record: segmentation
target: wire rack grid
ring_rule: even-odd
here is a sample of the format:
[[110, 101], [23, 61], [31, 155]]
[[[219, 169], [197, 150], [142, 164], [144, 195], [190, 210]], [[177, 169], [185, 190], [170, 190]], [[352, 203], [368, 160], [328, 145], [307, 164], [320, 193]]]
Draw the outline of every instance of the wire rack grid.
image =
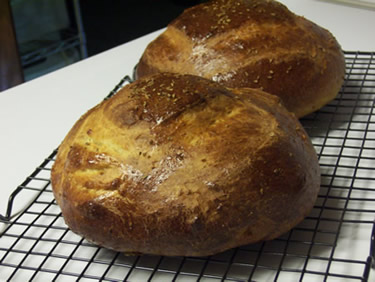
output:
[[[50, 184], [50, 171], [57, 151], [52, 152], [44, 161], [15, 191], [10, 198], [6, 216], [0, 216], [0, 221], [7, 222], [6, 227], [0, 234], [0, 280], [33, 281], [209, 281], [368, 281], [375, 256], [375, 231], [374, 227], [375, 211], [375, 117], [374, 111], [375, 93], [375, 53], [367, 52], [345, 52], [347, 68], [345, 82], [336, 99], [320, 110], [306, 117], [301, 121], [311, 138], [317, 152], [321, 168], [322, 184], [317, 202], [310, 215], [300, 224], [289, 232], [274, 240], [240, 247], [213, 256], [197, 258], [189, 257], [129, 256], [111, 251], [89, 243], [69, 230], [65, 224], [60, 211], [54, 200]], [[34, 194], [32, 202], [17, 216], [12, 215], [12, 202], [17, 201], [18, 195], [30, 191]], [[130, 80], [127, 76], [111, 91], [110, 96]]]

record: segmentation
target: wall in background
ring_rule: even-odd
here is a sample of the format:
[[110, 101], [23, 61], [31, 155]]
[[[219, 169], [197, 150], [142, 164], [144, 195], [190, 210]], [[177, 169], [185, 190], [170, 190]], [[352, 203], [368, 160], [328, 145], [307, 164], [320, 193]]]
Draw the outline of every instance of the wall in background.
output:
[[184, 11], [184, 9], [203, 2], [199, 0], [129, 0], [125, 1], [119, 0], [109, 0], [105, 1], [97, 0], [81, 0], [80, 2], [83, 25], [84, 25], [87, 43], [88, 56], [96, 54], [156, 30], [166, 26], [171, 21]]
[[11, 4], [14, 23], [25, 81], [32, 79], [63, 67], [87, 57], [94, 55], [166, 26], [170, 22], [187, 8], [205, 1], [196, 0], [101, 0], [11, 0]]

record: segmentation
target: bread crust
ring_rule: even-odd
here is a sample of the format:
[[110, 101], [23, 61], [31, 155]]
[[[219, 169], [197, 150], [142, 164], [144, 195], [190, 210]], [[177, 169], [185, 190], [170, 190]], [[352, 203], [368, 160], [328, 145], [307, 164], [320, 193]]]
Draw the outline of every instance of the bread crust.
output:
[[320, 176], [318, 160], [312, 144], [298, 120], [281, 105], [278, 97], [253, 89], [230, 89], [201, 77], [163, 73], [140, 79], [126, 86], [112, 97], [90, 110], [77, 121], [60, 146], [51, 174], [53, 192], [67, 224], [71, 229], [93, 243], [121, 252], [176, 256], [204, 256], [214, 254], [237, 246], [275, 238], [286, 232], [301, 221], [312, 210], [320, 185]]
[[136, 71], [136, 78], [159, 72], [172, 72], [197, 75], [216, 81], [228, 87], [244, 87], [257, 88], [280, 97], [287, 109], [295, 113], [297, 117], [302, 117], [320, 108], [335, 98], [343, 82], [345, 73], [345, 60], [340, 46], [332, 34], [327, 30], [302, 17], [295, 15], [279, 2], [268, 0], [217, 0], [201, 4], [188, 9], [168, 25], [166, 31], [148, 45], [138, 64]]

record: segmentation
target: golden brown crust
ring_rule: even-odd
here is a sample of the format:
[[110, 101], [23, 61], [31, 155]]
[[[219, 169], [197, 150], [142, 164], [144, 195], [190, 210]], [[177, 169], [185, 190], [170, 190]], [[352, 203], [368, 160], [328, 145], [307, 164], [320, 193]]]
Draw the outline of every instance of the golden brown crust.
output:
[[139, 62], [135, 76], [140, 77], [159, 72], [172, 72], [198, 75], [218, 82], [228, 87], [242, 87], [259, 88], [280, 97], [287, 108], [295, 113], [297, 117], [301, 117], [322, 107], [336, 96], [343, 82], [345, 69], [344, 57], [340, 47], [335, 38], [329, 32], [304, 18], [297, 16], [291, 12], [283, 5], [275, 1], [259, 0], [218, 0], [195, 6], [188, 9], [170, 24], [165, 32], [149, 44]]
[[61, 144], [51, 176], [54, 195], [61, 208], [65, 221], [72, 230], [99, 245], [119, 251], [166, 255], [205, 256], [241, 245], [274, 238], [289, 230], [306, 216], [315, 202], [320, 185], [319, 167], [315, 151], [298, 120], [281, 105], [277, 97], [252, 89], [229, 89], [209, 80], [194, 76], [164, 73], [144, 78], [126, 86], [117, 94], [86, 113], [74, 126]]

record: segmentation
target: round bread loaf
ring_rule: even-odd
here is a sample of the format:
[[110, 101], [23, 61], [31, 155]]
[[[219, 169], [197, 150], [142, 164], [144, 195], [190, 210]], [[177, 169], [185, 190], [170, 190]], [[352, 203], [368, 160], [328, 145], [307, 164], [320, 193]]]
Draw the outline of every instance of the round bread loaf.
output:
[[279, 96], [287, 109], [295, 113], [297, 117], [301, 117], [318, 109], [335, 98], [343, 82], [345, 71], [345, 62], [341, 48], [331, 33], [308, 20], [294, 14], [283, 5], [275, 1], [269, 0], [216, 0], [189, 8], [181, 15], [167, 26], [167, 30], [149, 44], [141, 58], [136, 70], [136, 78], [159, 72], [172, 72], [197, 75], [216, 81], [227, 87], [243, 87], [258, 88], [272, 94]]
[[111, 98], [102, 102], [82, 116], [67, 135], [59, 148], [51, 176], [54, 195], [67, 224], [72, 230], [94, 243], [118, 251], [125, 252], [175, 256], [202, 256], [214, 254], [237, 246], [274, 238], [288, 231], [302, 220], [313, 207], [320, 185], [320, 174], [316, 153], [299, 121], [279, 103], [279, 98], [255, 89], [230, 89], [198, 76], [163, 73], [140, 79], [126, 86]]

